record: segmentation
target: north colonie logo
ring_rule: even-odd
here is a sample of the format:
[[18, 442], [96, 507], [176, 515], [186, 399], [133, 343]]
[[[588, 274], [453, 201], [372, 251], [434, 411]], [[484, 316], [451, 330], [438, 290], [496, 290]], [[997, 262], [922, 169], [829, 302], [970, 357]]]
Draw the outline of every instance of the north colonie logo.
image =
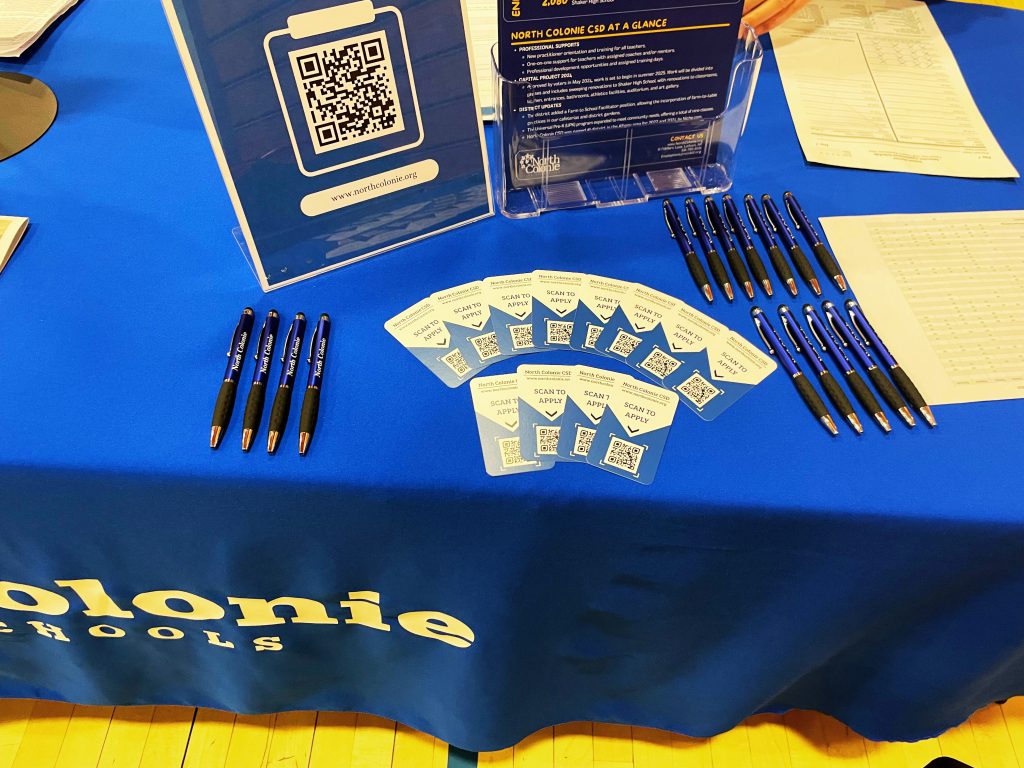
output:
[[[347, 599], [331, 605], [332, 612], [323, 602], [301, 597], [279, 597], [274, 599], [226, 597], [224, 601], [230, 608], [201, 596], [178, 590], [153, 591], [136, 594], [130, 605], [155, 619], [144, 628], [124, 627], [101, 620], [136, 620], [136, 612], [125, 608], [109, 596], [101, 582], [95, 579], [55, 580], [55, 586], [68, 594], [25, 584], [0, 580], [0, 610], [41, 614], [48, 617], [61, 617], [72, 611], [71, 598], [76, 598], [84, 607], [81, 614], [96, 620], [86, 631], [93, 637], [113, 640], [141, 634], [156, 640], [181, 640], [187, 632], [201, 633], [210, 645], [231, 649], [236, 647], [235, 641], [221, 636], [226, 631], [165, 625], [157, 619], [172, 619], [178, 622], [232, 622], [239, 627], [261, 627], [287, 624], [353, 625], [381, 632], [391, 632], [394, 626], [383, 620], [380, 593], [369, 591], [347, 592]], [[476, 638], [473, 631], [458, 618], [436, 611], [414, 611], [399, 614], [395, 619], [399, 628], [410, 634], [444, 643], [458, 649], [470, 648]], [[73, 642], [59, 618], [43, 620], [32, 619], [23, 622], [42, 637], [61, 642]], [[237, 641], [251, 644], [255, 651], [281, 651], [285, 646], [281, 635], [269, 635]], [[0, 636], [15, 632], [10, 623], [0, 622]], [[334, 604], [341, 609], [333, 616]]]

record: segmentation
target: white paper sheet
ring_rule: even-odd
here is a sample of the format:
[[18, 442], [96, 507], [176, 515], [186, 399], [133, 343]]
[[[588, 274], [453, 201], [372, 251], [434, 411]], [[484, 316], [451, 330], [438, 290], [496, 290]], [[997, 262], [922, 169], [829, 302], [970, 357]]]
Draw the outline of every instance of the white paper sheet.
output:
[[498, 11], [497, 0], [465, 0], [469, 20], [472, 45], [472, 56], [475, 67], [476, 87], [482, 115], [487, 119], [492, 119], [494, 112], [494, 101], [491, 56], [491, 48], [497, 43], [498, 27], [497, 15]]
[[0, 57], [18, 57], [37, 40], [54, 21], [76, 4], [78, 0], [0, 0]]
[[847, 167], [976, 178], [1015, 178], [1019, 175], [998, 144], [976, 106], [950, 50], [926, 4], [913, 0], [813, 0], [771, 35], [784, 89], [803, 151], [808, 161]]
[[821, 218], [822, 226], [861, 305], [879, 335], [931, 405], [1024, 397], [1024, 247], [1024, 210], [971, 213], [907, 214]]

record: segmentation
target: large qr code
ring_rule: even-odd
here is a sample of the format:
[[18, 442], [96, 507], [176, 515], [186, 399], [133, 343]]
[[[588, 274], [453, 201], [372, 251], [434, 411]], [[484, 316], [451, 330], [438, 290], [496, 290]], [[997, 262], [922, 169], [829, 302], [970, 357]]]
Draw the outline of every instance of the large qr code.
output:
[[403, 130], [404, 124], [398, 100], [397, 88], [385, 32], [381, 31], [290, 52], [293, 72], [314, 150], [319, 154]]
[[570, 344], [574, 324], [573, 321], [565, 321], [547, 320], [547, 344], [552, 345], [566, 345]]
[[638, 366], [659, 379], [663, 379], [680, 367], [681, 363], [676, 359], [656, 347]]
[[560, 427], [544, 426], [538, 425], [535, 427], [536, 433], [537, 455], [557, 455], [557, 446], [559, 441]]
[[637, 474], [646, 446], [633, 444], [612, 435], [604, 460], [604, 463], [632, 474]]
[[701, 376], [698, 372], [694, 372], [694, 374], [676, 387], [680, 393], [692, 402], [700, 409], [716, 396], [722, 393], [720, 390]]
[[596, 433], [595, 429], [584, 427], [577, 424], [577, 428], [572, 453], [575, 455], [587, 456]]
[[584, 344], [584, 348], [591, 349], [595, 348], [597, 341], [604, 329], [604, 326], [600, 325], [588, 324], [586, 338]]
[[534, 346], [532, 325], [527, 324], [521, 325], [513, 325], [509, 326], [512, 340], [512, 345], [514, 349], [522, 349]]
[[636, 348], [640, 344], [641, 339], [622, 330], [620, 330], [617, 334], [612, 343], [608, 349], [609, 352], [623, 357], [628, 357]]
[[501, 464], [503, 468], [510, 468], [528, 465], [535, 463], [526, 460], [522, 455], [521, 450], [521, 443], [519, 437], [512, 437], [508, 438], [502, 438], [498, 440], [501, 456]]
[[500, 355], [500, 351], [497, 341], [496, 335], [493, 331], [486, 334], [469, 338], [480, 360], [485, 361]]
[[470, 372], [470, 368], [465, 359], [460, 349], [456, 349], [440, 358], [442, 362], [450, 368], [457, 376], [461, 377]]

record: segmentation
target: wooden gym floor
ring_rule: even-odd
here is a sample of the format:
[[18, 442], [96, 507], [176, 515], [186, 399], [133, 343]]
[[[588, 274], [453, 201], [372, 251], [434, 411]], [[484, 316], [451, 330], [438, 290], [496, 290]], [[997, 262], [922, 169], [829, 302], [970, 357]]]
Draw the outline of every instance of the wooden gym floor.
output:
[[975, 768], [1024, 768], [1024, 697], [978, 711], [968, 722], [934, 739], [913, 743], [877, 743], [866, 741], [832, 718], [806, 711], [752, 717], [731, 731], [711, 739], [693, 739], [650, 729], [577, 722], [542, 730], [510, 749], [477, 755], [456, 750], [431, 737], [385, 719], [362, 714], [301, 712], [262, 716], [237, 716], [219, 711], [178, 707], [84, 707], [40, 701], [0, 700], [0, 768], [428, 768], [632, 768], [922, 768], [940, 754], [953, 757]]

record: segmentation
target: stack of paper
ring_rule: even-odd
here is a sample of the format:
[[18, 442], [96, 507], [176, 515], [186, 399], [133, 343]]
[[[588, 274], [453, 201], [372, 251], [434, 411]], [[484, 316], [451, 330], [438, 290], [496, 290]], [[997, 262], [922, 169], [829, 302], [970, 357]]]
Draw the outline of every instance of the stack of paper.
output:
[[61, 16], [77, 3], [77, 0], [4, 0], [0, 7], [0, 57], [17, 57], [23, 53]]
[[28, 218], [0, 216], [0, 271], [2, 271], [19, 242], [28, 224]]

